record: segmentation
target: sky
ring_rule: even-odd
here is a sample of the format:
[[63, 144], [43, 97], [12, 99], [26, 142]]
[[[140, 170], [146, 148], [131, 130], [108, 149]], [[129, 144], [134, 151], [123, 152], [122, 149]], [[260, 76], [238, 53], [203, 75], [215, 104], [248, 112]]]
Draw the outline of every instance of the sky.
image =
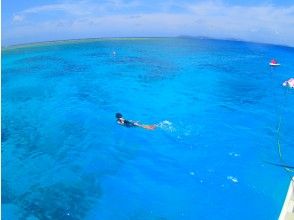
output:
[[2, 45], [4, 46], [27, 43], [56, 40], [108, 37], [155, 37], [200, 36], [221, 39], [233, 39], [290, 46], [294, 47], [294, 0], [192, 0], [156, 0], [32, 0], [2, 0]]

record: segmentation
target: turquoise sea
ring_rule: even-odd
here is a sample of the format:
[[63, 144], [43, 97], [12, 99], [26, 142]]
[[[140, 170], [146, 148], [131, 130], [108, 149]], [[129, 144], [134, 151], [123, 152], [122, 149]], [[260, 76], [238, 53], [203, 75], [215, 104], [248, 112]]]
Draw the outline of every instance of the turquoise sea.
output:
[[[104, 39], [56, 42], [27, 45], [2, 49], [2, 220], [12, 220], [82, 219], [89, 220], [138, 220], [255, 219], [274, 220], [279, 216], [292, 174], [270, 163], [283, 164], [294, 166], [294, 91], [281, 86], [283, 82], [294, 75], [294, 48], [244, 42], [186, 38]], [[148, 124], [157, 124], [158, 128], [153, 131], [119, 126], [114, 119], [115, 112], [121, 112], [126, 118]], [[280, 67], [272, 68], [267, 64], [274, 57], [281, 63]], [[278, 140], [281, 144], [282, 159], [279, 155]]]

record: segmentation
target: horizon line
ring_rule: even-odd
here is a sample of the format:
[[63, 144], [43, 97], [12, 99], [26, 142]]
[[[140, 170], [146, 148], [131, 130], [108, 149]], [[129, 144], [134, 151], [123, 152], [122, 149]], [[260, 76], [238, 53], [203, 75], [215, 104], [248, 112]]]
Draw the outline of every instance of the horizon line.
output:
[[100, 37], [78, 38], [64, 39], [52, 40], [48, 40], [32, 42], [22, 43], [18, 44], [4, 45], [6, 46], [1, 45], [1, 51], [16, 49], [38, 46], [45, 46], [46, 44], [50, 45], [51, 44], [63, 44], [77, 42], [85, 42], [109, 40], [132, 40], [130, 39], [136, 40], [161, 39], [167, 38], [192, 39], [206, 40], [227, 41], [240, 42], [247, 43], [258, 44], [274, 46], [292, 48], [294, 48], [294, 46], [283, 44], [276, 44], [260, 42], [244, 40], [243, 39], [231, 38], [217, 38], [205, 36], [180, 35], [176, 36], [153, 36], [129, 37]]

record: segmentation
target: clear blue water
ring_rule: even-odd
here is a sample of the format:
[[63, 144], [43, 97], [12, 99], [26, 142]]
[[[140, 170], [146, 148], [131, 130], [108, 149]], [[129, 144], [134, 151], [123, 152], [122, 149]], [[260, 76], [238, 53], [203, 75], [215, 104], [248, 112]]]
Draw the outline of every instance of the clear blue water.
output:
[[[77, 219], [130, 220], [217, 219], [277, 219], [289, 184], [290, 174], [280, 167], [265, 163], [270, 162], [294, 165], [294, 111], [293, 106], [294, 92], [281, 87], [282, 82], [294, 75], [294, 48], [240, 42], [174, 38], [158, 39], [101, 40], [55, 43], [4, 50], [2, 58], [2, 219]], [[127, 119], [138, 120], [145, 124], [161, 123], [161, 127], [153, 131], [136, 128], [127, 128], [117, 125], [114, 118], [115, 112], [122, 112]], [[280, 116], [282, 120], [280, 134], [283, 162], [278, 155], [276, 130]], [[268, 63], [275, 56], [282, 65], [278, 68], [269, 68]]]

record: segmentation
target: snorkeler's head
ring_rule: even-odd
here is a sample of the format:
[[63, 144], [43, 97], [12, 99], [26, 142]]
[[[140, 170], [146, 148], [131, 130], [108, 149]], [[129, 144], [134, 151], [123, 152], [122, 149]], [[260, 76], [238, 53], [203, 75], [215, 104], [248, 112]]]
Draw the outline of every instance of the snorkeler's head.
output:
[[118, 119], [123, 117], [121, 113], [116, 113], [115, 117]]

